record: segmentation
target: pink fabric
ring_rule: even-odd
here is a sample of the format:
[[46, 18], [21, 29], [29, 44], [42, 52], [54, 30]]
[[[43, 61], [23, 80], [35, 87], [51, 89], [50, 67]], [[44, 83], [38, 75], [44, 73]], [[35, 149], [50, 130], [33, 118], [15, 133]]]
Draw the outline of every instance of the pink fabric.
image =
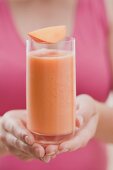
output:
[[[111, 88], [111, 76], [109, 63], [109, 59], [106, 42], [107, 38], [107, 23], [104, 6], [103, 0], [79, 0], [77, 12], [77, 20], [76, 25], [74, 31], [74, 36], [76, 36], [77, 42], [77, 94], [86, 93], [92, 96], [96, 99], [100, 101], [105, 101]], [[0, 114], [2, 115], [7, 111], [13, 109], [22, 109], [26, 108], [26, 95], [25, 91], [26, 87], [25, 83], [26, 71], [25, 45], [20, 38], [13, 23], [10, 12], [7, 5], [4, 0], [0, 0]], [[27, 163], [16, 158], [12, 156], [8, 156], [0, 159], [0, 170], [10, 170], [8, 169], [16, 170], [75, 170], [106, 170], [107, 163], [104, 145], [103, 145], [96, 141], [92, 140], [85, 148], [71, 153], [63, 154], [59, 156], [49, 164], [44, 164], [37, 160]]]

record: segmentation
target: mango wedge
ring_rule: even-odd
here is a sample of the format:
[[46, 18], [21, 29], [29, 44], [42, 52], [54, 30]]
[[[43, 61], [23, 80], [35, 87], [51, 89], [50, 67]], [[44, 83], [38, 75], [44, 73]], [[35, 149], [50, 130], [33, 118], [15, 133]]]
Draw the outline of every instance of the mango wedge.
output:
[[62, 25], [64, 26], [58, 26], [48, 27], [40, 29], [37, 30], [29, 33], [28, 34], [32, 39], [38, 43], [46, 43], [51, 44], [56, 43], [62, 40], [66, 37], [66, 26]]

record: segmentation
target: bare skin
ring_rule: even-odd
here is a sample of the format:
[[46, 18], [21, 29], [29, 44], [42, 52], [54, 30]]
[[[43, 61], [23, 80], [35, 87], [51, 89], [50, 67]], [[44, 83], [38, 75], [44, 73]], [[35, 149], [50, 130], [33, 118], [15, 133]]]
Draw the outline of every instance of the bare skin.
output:
[[[69, 141], [65, 142], [58, 146], [54, 145], [50, 145], [44, 149], [41, 145], [34, 143], [34, 139], [32, 135], [26, 128], [25, 124], [26, 124], [25, 116], [27, 111], [21, 110], [11, 111], [5, 114], [2, 117], [0, 121], [1, 131], [0, 129], [1, 135], [1, 146], [0, 153], [1, 155], [10, 153], [18, 156], [23, 159], [32, 159], [37, 158], [42, 160], [46, 162], [50, 161], [53, 158], [58, 154], [63, 152], [72, 151], [84, 146], [88, 143], [88, 141], [94, 137], [101, 139], [101, 140], [113, 143], [113, 134], [112, 136], [113, 127], [111, 126], [113, 121], [113, 108], [110, 108], [103, 104], [96, 101], [89, 96], [85, 95], [82, 95], [77, 98], [78, 109], [77, 111], [79, 116], [79, 125], [80, 129], [75, 137]], [[14, 21], [17, 29], [23, 41], [26, 39], [26, 34], [29, 32], [38, 28], [50, 25], [56, 25], [65, 24], [69, 30], [68, 34], [70, 35], [72, 31], [73, 25], [73, 18], [75, 10], [74, 6], [78, 7], [74, 0], [64, 0], [60, 1], [50, 0], [21, 0], [23, 1], [15, 0], [9, 0], [10, 9], [11, 9]], [[109, 27], [108, 44], [110, 52], [111, 67], [113, 68], [113, 50], [112, 46], [113, 42], [113, 16], [112, 12], [113, 2], [112, 0], [105, 0], [106, 8], [108, 19]], [[24, 131], [23, 134], [19, 133], [18, 129], [24, 127]], [[31, 143], [25, 140], [26, 135], [31, 138]], [[18, 117], [18, 112], [21, 112], [22, 117]], [[9, 122], [9, 117], [11, 122], [7, 127], [7, 122]], [[103, 132], [106, 132], [103, 137]], [[34, 144], [37, 149], [34, 149]], [[11, 145], [12, 141], [14, 145]], [[28, 20], [29, 17], [29, 22]]]

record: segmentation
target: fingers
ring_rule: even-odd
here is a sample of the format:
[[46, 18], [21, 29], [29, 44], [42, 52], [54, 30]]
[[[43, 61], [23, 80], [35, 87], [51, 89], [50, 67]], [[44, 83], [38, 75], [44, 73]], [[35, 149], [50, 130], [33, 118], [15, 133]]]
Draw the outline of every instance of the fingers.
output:
[[46, 162], [44, 163], [49, 163], [52, 159], [56, 158], [56, 155], [50, 155], [52, 156], [45, 155], [42, 159], [42, 161]]
[[20, 140], [18, 139], [14, 136], [9, 133], [5, 133], [5, 131], [2, 135], [1, 133], [1, 140], [8, 148], [12, 147], [24, 152], [31, 154], [31, 151], [29, 146]]
[[42, 161], [46, 163], [51, 162], [49, 161], [53, 159], [56, 158], [56, 155], [58, 151], [58, 146], [56, 145], [48, 145], [45, 149], [45, 153], [44, 157], [41, 158]]
[[[38, 159], [37, 158], [41, 160], [44, 156], [45, 155], [45, 151], [43, 147], [40, 144], [36, 143], [34, 137], [26, 127], [26, 113], [22, 111], [22, 114], [18, 114], [21, 112], [14, 111], [6, 113], [4, 116], [3, 116], [1, 124], [2, 128], [2, 134], [0, 135], [1, 137], [2, 142], [7, 146], [9, 150], [17, 155], [19, 151], [21, 153], [20, 157], [23, 159], [34, 158]], [[28, 155], [25, 155], [26, 154]]]
[[81, 96], [77, 97], [77, 108], [76, 113], [77, 115], [81, 115], [83, 118], [84, 122], [88, 122], [89, 118], [94, 115], [95, 115], [96, 111], [95, 103], [93, 99], [90, 97], [86, 95], [79, 95]]
[[49, 156], [44, 156], [44, 158], [42, 158], [42, 161], [46, 162], [44, 163], [49, 163], [51, 159], [51, 157]]
[[28, 157], [31, 157], [40, 158], [44, 157], [45, 153], [45, 152], [44, 148], [40, 145], [41, 144], [35, 143], [31, 146], [30, 146], [27, 144], [18, 139], [14, 136], [9, 133], [4, 132], [4, 133], [1, 134], [1, 140], [10, 150], [11, 151], [15, 150], [15, 154], [17, 150], [17, 154], [18, 152], [18, 151], [26, 153]]
[[43, 158], [45, 154], [45, 150], [44, 149], [40, 144], [36, 143], [35, 142], [32, 146], [32, 150], [34, 154], [35, 152], [35, 156], [39, 158]]
[[30, 145], [32, 145], [35, 141], [34, 137], [33, 136], [25, 127], [22, 123], [23, 122], [21, 122], [17, 120], [14, 121], [13, 119], [9, 119], [10, 122], [8, 124], [7, 121], [3, 121], [2, 126], [5, 131], [11, 133], [12, 134], [17, 138]]
[[92, 117], [90, 121], [85, 128], [78, 132], [78, 133], [74, 138], [68, 141], [64, 142], [61, 144], [60, 143], [59, 150], [62, 152], [72, 151], [80, 148], [85, 146], [88, 142], [94, 135], [95, 133], [98, 120], [98, 116], [96, 115]]
[[29, 154], [14, 148], [14, 147], [9, 146], [8, 148], [10, 152], [11, 153], [16, 156], [20, 159], [25, 160], [32, 160], [34, 158], [31, 154], [30, 156]]
[[50, 156], [55, 155], [58, 151], [58, 146], [56, 145], [50, 145], [46, 147], [46, 155]]

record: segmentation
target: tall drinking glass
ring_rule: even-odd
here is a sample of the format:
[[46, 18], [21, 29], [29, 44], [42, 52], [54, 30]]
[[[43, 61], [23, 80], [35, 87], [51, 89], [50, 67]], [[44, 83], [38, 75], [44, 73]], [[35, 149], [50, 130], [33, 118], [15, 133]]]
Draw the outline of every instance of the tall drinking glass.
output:
[[46, 144], [57, 144], [72, 137], [75, 131], [75, 111], [76, 89], [76, 83], [75, 64], [76, 66], [75, 59], [75, 38], [67, 38], [63, 41], [59, 42], [55, 44], [41, 44], [36, 42], [31, 39], [27, 40], [27, 74], [26, 78], [27, 82], [26, 81], [27, 87], [27, 113], [28, 111], [27, 125], [28, 129], [34, 134], [35, 138], [39, 143]]

